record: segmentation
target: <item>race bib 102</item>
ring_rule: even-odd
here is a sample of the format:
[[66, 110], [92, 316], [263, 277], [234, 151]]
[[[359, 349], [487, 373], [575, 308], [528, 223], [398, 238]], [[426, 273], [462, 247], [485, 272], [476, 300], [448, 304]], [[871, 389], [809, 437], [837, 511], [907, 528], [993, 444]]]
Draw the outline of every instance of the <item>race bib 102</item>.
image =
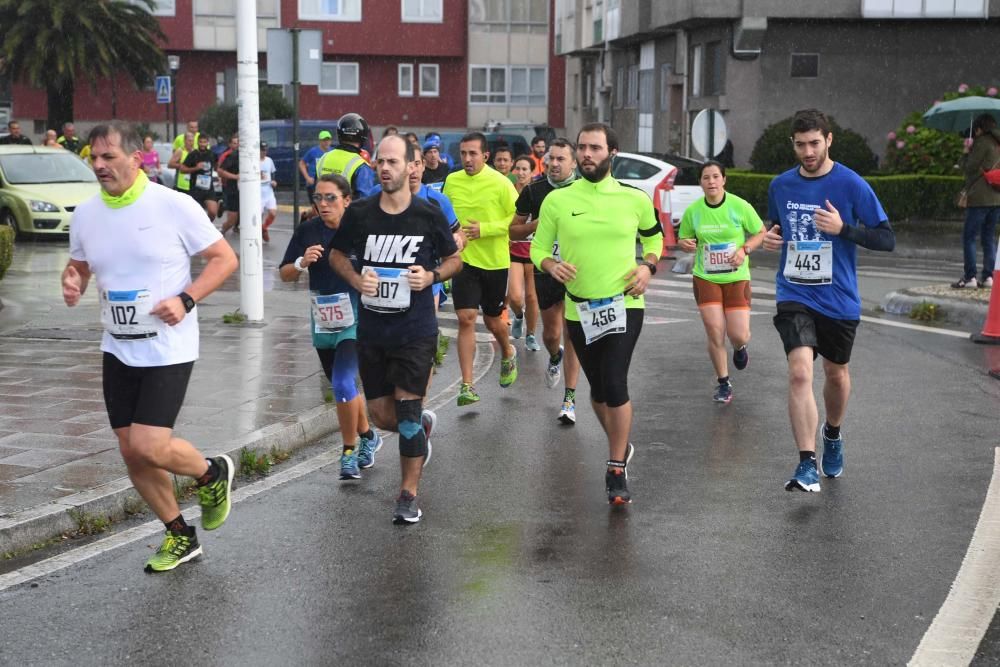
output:
[[106, 290], [101, 292], [101, 318], [104, 329], [114, 338], [120, 340], [138, 340], [157, 337], [160, 321], [150, 313], [153, 306], [150, 290], [142, 289], [140, 290]]

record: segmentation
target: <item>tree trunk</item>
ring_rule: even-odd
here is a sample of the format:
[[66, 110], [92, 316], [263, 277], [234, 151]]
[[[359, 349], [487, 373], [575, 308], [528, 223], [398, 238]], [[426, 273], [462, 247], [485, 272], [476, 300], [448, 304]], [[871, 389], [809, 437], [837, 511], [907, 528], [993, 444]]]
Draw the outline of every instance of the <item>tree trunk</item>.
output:
[[56, 130], [61, 135], [63, 124], [74, 120], [74, 106], [73, 102], [74, 94], [74, 85], [73, 80], [62, 82], [51, 82], [47, 88], [47, 104], [48, 108], [47, 123], [47, 128]]

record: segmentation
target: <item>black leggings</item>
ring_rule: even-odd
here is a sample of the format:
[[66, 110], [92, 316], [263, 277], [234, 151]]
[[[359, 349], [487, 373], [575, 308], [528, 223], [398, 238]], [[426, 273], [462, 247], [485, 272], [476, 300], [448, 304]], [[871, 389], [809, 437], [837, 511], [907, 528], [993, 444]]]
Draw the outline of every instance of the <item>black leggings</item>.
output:
[[582, 325], [577, 321], [566, 320], [569, 335], [581, 366], [591, 387], [591, 400], [612, 407], [620, 407], [629, 401], [627, 380], [631, 358], [643, 324], [644, 309], [635, 308], [626, 310], [626, 332], [618, 334], [609, 334], [586, 346]]

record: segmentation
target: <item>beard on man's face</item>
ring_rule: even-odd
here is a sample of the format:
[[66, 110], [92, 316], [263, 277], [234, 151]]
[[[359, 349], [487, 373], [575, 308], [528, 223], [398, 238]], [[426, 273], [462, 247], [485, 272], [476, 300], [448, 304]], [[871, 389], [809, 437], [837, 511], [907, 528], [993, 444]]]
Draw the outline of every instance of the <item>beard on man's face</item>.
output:
[[604, 179], [610, 171], [613, 156], [609, 155], [606, 159], [595, 165], [588, 171], [588, 165], [581, 165], [580, 171], [584, 178], [591, 182], [598, 182]]

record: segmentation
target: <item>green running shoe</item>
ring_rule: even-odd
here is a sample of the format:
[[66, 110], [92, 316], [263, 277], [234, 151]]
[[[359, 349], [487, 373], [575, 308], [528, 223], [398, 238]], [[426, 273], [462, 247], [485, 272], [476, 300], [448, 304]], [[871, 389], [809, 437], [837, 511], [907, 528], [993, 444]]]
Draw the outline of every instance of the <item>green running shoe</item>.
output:
[[457, 406], [466, 406], [478, 402], [480, 397], [473, 387], [471, 383], [462, 383], [460, 389], [457, 400]]
[[206, 530], [213, 530], [218, 528], [226, 521], [231, 509], [231, 492], [235, 469], [232, 459], [225, 455], [213, 458], [219, 469], [218, 478], [213, 482], [198, 488], [199, 501], [202, 512], [202, 527]]
[[513, 351], [513, 355], [508, 359], [501, 359], [501, 369], [499, 382], [501, 387], [505, 388], [511, 386], [516, 380], [518, 375], [517, 360], [517, 349], [512, 347]]
[[439, 334], [437, 348], [435, 354], [435, 360], [434, 362], [435, 366], [441, 366], [448, 351], [450, 343], [448, 338]]
[[168, 530], [163, 542], [157, 551], [146, 563], [144, 568], [146, 572], [162, 572], [172, 570], [181, 564], [196, 558], [202, 554], [202, 549], [194, 533], [189, 537], [182, 534]]

